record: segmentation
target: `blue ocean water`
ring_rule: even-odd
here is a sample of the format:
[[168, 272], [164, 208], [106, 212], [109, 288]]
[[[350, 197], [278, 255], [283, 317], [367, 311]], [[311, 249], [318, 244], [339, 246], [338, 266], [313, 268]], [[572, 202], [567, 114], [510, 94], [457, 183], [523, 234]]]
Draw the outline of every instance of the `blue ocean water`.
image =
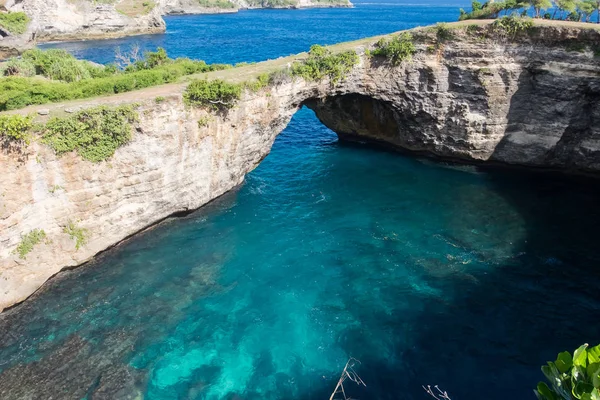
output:
[[[441, 385], [454, 399], [533, 399], [532, 387], [543, 377], [538, 367], [561, 351], [583, 344], [600, 342], [600, 325], [594, 320], [600, 311], [599, 182], [594, 180], [523, 171], [448, 164], [338, 141], [335, 135], [320, 124], [310, 110], [302, 109], [276, 141], [272, 152], [240, 187], [185, 218], [172, 219], [107, 252], [84, 267], [60, 274], [28, 301], [0, 315], [0, 399], [40, 398], [79, 399], [328, 399], [347, 359], [352, 356], [363, 362], [358, 371], [368, 387], [345, 386], [354, 399], [428, 399], [421, 385]], [[343, 40], [400, 29], [403, 25], [425, 24], [431, 18], [453, 20], [458, 7], [359, 4], [355, 10], [259, 11], [229, 15], [170, 18], [164, 44], [170, 53], [226, 62], [273, 57], [305, 49], [310, 43]], [[228, 43], [215, 46], [214, 55], [208, 54], [209, 42], [191, 50], [186, 27], [212, 24], [228, 34]], [[292, 43], [297, 31], [278, 21], [296, 18], [313, 27], [297, 50]], [[254, 28], [267, 32], [281, 30], [279, 46], [271, 39], [252, 50], [245, 36], [255, 36]], [[95, 43], [63, 44], [81, 57], [102, 56]], [[380, 17], [369, 27], [372, 15]]]
[[416, 2], [412, 0], [384, 2], [354, 2], [357, 7], [345, 9], [263, 10], [248, 10], [226, 15], [178, 16], [166, 16], [167, 33], [158, 35], [149, 35], [110, 40], [44, 44], [42, 48], [64, 48], [78, 57], [102, 63], [115, 62], [115, 49], [127, 50], [135, 43], [143, 50], [154, 50], [158, 47], [164, 47], [171, 57], [187, 57], [204, 60], [210, 63], [230, 63], [262, 61], [307, 51], [312, 44], [333, 44], [420, 26], [458, 20], [459, 8], [470, 5], [470, 1], [454, 0]]

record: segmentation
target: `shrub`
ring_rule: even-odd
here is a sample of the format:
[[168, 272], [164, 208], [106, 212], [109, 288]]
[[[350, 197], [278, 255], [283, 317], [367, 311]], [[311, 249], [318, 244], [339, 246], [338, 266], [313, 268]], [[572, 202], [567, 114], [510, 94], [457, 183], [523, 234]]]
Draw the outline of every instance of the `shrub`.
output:
[[86, 229], [78, 227], [73, 221], [69, 220], [66, 226], [64, 227], [63, 232], [69, 235], [71, 239], [76, 241], [76, 250], [78, 250], [82, 247], [87, 243], [88, 232]]
[[472, 11], [468, 13], [461, 9], [460, 12], [459, 20], [482, 19], [497, 18], [500, 12], [504, 10], [507, 11], [523, 7], [527, 7], [526, 2], [505, 0], [507, 1], [489, 1], [483, 5], [475, 0], [472, 4]]
[[442, 43], [453, 38], [453, 34], [451, 30], [446, 23], [437, 23], [434, 29], [435, 29], [436, 33], [436, 38], [438, 43]]
[[269, 74], [269, 85], [274, 86], [289, 82], [291, 80], [290, 71], [286, 69], [284, 69], [280, 70], [274, 71]]
[[583, 53], [585, 52], [587, 48], [585, 44], [585, 43], [582, 42], [577, 40], [573, 40], [571, 41], [567, 41], [565, 44], [565, 50], [566, 50], [570, 52], [578, 52]]
[[62, 186], [56, 184], [49, 189], [49, 193], [53, 194], [58, 191], [64, 189]]
[[588, 344], [584, 344], [574, 351], [573, 356], [567, 351], [558, 354], [556, 361], [548, 363], [541, 368], [544, 375], [550, 383], [550, 386], [544, 382], [539, 382], [534, 392], [539, 400], [570, 400], [574, 399], [589, 400], [593, 400], [600, 399], [600, 345], [588, 349]]
[[242, 85], [229, 83], [222, 80], [215, 80], [211, 81], [203, 80], [196, 80], [189, 84], [184, 93], [184, 100], [186, 104], [196, 106], [206, 106], [216, 110], [224, 110], [232, 107], [241, 96], [242, 89]]
[[157, 96], [155, 99], [155, 103], [159, 104], [165, 101], [165, 97], [161, 96]]
[[96, 162], [105, 160], [113, 155], [117, 149], [131, 139], [131, 124], [139, 118], [131, 105], [113, 108], [101, 106], [81, 111], [72, 116], [66, 117], [54, 117], [45, 125], [42, 141], [54, 149], [58, 155], [76, 150], [85, 160]]
[[268, 73], [263, 73], [258, 76], [256, 80], [249, 82], [247, 82], [243, 85], [247, 88], [252, 91], [258, 91], [263, 88], [269, 86], [270, 76]]
[[25, 59], [14, 57], [10, 59], [0, 67], [0, 75], [5, 76], [19, 76], [30, 77], [36, 75], [36, 70], [34, 65], [29, 61]]
[[77, 59], [72, 55], [64, 50], [56, 49], [45, 50], [34, 49], [23, 52], [23, 59], [32, 64], [35, 68], [35, 73], [54, 80], [59, 80], [67, 82], [75, 82], [84, 79], [97, 78], [110, 76], [117, 73], [117, 67], [114, 65], [103, 66], [86, 61]]
[[23, 59], [30, 61], [35, 66], [37, 74], [49, 77], [49, 73], [54, 63], [63, 62], [66, 60], [77, 60], [71, 54], [64, 50], [56, 49], [45, 50], [35, 49], [27, 50], [22, 54]]
[[412, 34], [405, 32], [393, 37], [389, 41], [383, 38], [376, 43], [375, 48], [370, 54], [374, 56], [385, 57], [393, 65], [397, 65], [405, 60], [409, 60], [416, 51], [413, 41]]
[[294, 63], [291, 71], [292, 75], [299, 76], [307, 80], [317, 81], [322, 79], [326, 76], [330, 78], [332, 83], [336, 83], [344, 78], [351, 69], [358, 63], [359, 59], [355, 51], [347, 51], [335, 54], [325, 47], [318, 45], [313, 45], [310, 49], [308, 58], [299, 63]]
[[200, 117], [197, 123], [199, 128], [207, 127], [209, 125], [210, 121], [211, 120], [209, 116], [202, 116], [204, 117]]
[[44, 230], [35, 229], [25, 235], [21, 235], [21, 241], [15, 250], [15, 253], [18, 254], [21, 259], [25, 259], [27, 254], [31, 252], [34, 246], [41, 242], [42, 240], [46, 238], [46, 234]]
[[30, 131], [33, 126], [33, 116], [25, 116], [17, 114], [11, 115], [0, 115], [0, 136], [9, 140], [13, 140], [29, 144], [31, 139]]
[[467, 26], [466, 31], [469, 34], [474, 34], [478, 33], [479, 29], [479, 26], [475, 24], [471, 24]]
[[526, 33], [534, 27], [534, 24], [531, 18], [526, 17], [508, 16], [495, 20], [492, 25], [492, 30], [502, 36], [513, 38], [522, 33]]
[[0, 13], [0, 27], [4, 28], [9, 32], [13, 34], [19, 35], [25, 33], [30, 20], [27, 15], [23, 12], [9, 12], [7, 13]]
[[145, 53], [146, 64], [150, 68], [154, 68], [164, 64], [171, 61], [168, 56], [166, 51], [164, 48], [158, 47], [156, 52], [151, 52], [149, 51]]
[[126, 72], [130, 72], [149, 69], [156, 68], [156, 67], [174, 62], [174, 60], [170, 59], [165, 49], [160, 47], [158, 47], [156, 52], [148, 51], [144, 53], [144, 59], [138, 60], [134, 63], [126, 67]]
[[104, 67], [84, 61], [77, 60], [70, 54], [62, 50], [52, 50], [44, 51], [37, 49], [24, 52], [23, 59], [35, 67], [37, 74], [63, 80], [61, 81], [50, 81], [37, 78], [9, 77], [0, 79], [0, 111], [20, 108], [34, 104], [39, 104], [111, 94], [140, 89], [156, 85], [173, 82], [183, 76], [201, 72], [206, 72], [230, 68], [230, 65], [222, 64], [207, 65], [204, 61], [197, 61], [184, 58], [173, 60], [165, 58], [166, 52], [160, 50], [154, 53], [150, 53], [150, 60], [137, 63], [126, 71], [120, 71], [114, 64]]
[[72, 58], [65, 58], [52, 63], [49, 68], [46, 74], [47, 77], [54, 80], [58, 80], [68, 82], [74, 82], [91, 78], [90, 70], [91, 69], [84, 65], [84, 62]]

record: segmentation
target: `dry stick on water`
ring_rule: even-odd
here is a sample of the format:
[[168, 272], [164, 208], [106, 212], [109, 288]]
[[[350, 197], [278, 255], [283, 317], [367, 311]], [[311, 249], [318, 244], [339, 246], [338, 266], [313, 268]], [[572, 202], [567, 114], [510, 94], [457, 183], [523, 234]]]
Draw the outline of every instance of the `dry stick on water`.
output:
[[345, 390], [343, 384], [346, 379], [349, 379], [354, 382], [358, 385], [367, 386], [364, 382], [356, 372], [353, 368], [358, 364], [360, 364], [360, 361], [356, 359], [351, 357], [347, 362], [343, 370], [339, 380], [329, 400], [334, 400], [337, 393], [342, 393], [344, 400], [352, 400], [351, 398], [346, 396]]
[[428, 386], [426, 387], [422, 385], [423, 389], [436, 400], [451, 400], [451, 399], [446, 391], [441, 391], [443, 390], [439, 389], [438, 385], [435, 385], [434, 388], [436, 391], [435, 393], [433, 389], [432, 389], [430, 385], [426, 385]]

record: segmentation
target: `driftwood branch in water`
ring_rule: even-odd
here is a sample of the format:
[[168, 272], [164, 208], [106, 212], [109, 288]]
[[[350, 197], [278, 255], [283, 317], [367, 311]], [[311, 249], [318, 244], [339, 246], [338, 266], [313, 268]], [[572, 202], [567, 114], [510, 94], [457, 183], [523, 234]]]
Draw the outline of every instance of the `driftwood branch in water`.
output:
[[432, 389], [430, 385], [426, 387], [422, 385], [422, 386], [426, 393], [427, 393], [432, 397], [437, 400], [451, 400], [451, 399], [446, 391], [442, 391], [438, 386], [439, 385], [435, 385], [433, 389]]
[[354, 369], [355, 366], [360, 364], [360, 361], [356, 359], [351, 357], [347, 362], [343, 370], [336, 386], [334, 390], [331, 395], [329, 400], [335, 400], [335, 395], [341, 393], [344, 400], [353, 400], [345, 394], [344, 382], [348, 379], [353, 382], [360, 386], [367, 386], [364, 382], [356, 372]]

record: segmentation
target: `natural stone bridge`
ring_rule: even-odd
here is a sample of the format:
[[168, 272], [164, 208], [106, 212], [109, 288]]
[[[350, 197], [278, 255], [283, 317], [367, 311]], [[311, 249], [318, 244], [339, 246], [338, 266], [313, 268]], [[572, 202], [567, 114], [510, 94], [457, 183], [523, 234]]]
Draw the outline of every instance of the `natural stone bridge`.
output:
[[[20, 153], [0, 153], [0, 309], [22, 301], [62, 268], [81, 264], [103, 250], [173, 214], [193, 210], [239, 185], [269, 152], [277, 134], [284, 129], [295, 112], [304, 105], [313, 109], [320, 120], [342, 138], [376, 141], [403, 149], [472, 162], [493, 162], [596, 173], [600, 168], [600, 136], [599, 132], [600, 62], [593, 53], [600, 45], [600, 35], [595, 29], [581, 29], [574, 25], [540, 26], [533, 34], [515, 41], [482, 38], [464, 29], [456, 31], [456, 38], [435, 47], [427, 43], [436, 36], [425, 28], [414, 33], [422, 36], [414, 59], [394, 67], [365, 55], [365, 50], [376, 38], [334, 46], [334, 50], [356, 48], [361, 63], [340, 83], [288, 80], [257, 92], [246, 92], [234, 108], [218, 116], [202, 109], [185, 107], [181, 97], [186, 84], [174, 84], [98, 99], [30, 108], [19, 113], [49, 109], [50, 115], [64, 113], [65, 108], [86, 107], [101, 104], [139, 103], [140, 120], [132, 141], [106, 162], [90, 163], [71, 153], [58, 158], [50, 149], [36, 142]], [[209, 79], [245, 80], [293, 62], [293, 57], [208, 74]], [[12, 253], [24, 233], [43, 228], [50, 240], [37, 246], [23, 261]], [[63, 229], [70, 219], [89, 232], [88, 244], [78, 250]], [[583, 51], [569, 51], [568, 43], [575, 40], [586, 45]], [[210, 113], [207, 127], [197, 124]], [[157, 96], [165, 97], [165, 102], [154, 102]]]

